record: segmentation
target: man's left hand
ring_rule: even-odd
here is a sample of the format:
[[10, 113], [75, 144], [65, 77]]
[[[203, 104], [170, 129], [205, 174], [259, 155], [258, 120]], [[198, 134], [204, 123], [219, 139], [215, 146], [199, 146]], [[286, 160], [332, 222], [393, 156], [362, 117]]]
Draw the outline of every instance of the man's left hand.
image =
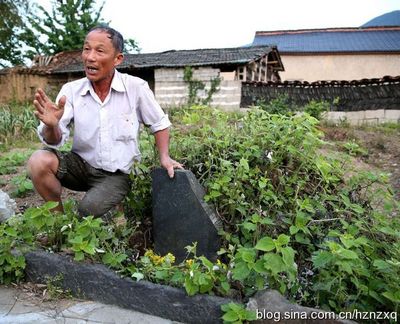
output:
[[184, 169], [183, 165], [169, 157], [168, 155], [167, 157], [163, 158], [160, 159], [161, 166], [166, 169], [170, 178], [173, 178], [174, 176], [174, 169]]

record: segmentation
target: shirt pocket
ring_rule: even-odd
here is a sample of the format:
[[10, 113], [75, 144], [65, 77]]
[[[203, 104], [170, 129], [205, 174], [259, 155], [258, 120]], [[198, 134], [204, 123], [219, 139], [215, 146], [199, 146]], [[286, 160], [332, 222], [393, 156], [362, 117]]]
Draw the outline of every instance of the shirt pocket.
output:
[[114, 140], [123, 142], [134, 141], [136, 140], [138, 127], [137, 128], [138, 122], [135, 114], [122, 114], [117, 116], [115, 121], [113, 134]]

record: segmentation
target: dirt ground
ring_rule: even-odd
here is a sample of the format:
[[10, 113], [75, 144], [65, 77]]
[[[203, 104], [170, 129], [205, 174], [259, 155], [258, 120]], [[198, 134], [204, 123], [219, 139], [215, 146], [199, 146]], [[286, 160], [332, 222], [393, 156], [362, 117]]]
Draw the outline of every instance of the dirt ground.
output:
[[390, 179], [390, 183], [398, 200], [400, 200], [400, 129], [387, 131], [389, 130], [384, 131], [372, 128], [371, 129], [355, 128], [327, 127], [322, 128], [325, 134], [325, 140], [335, 143], [337, 148], [338, 148], [345, 143], [354, 141], [366, 150], [366, 154], [362, 154], [356, 157], [356, 164], [358, 160], [362, 168], [377, 172], [383, 172], [389, 175]]
[[[354, 141], [367, 150], [367, 154], [356, 157], [362, 167], [379, 172], [384, 172], [390, 174], [390, 181], [396, 196], [400, 200], [400, 130], [399, 128], [388, 131], [377, 131], [377, 129], [368, 129], [345, 127], [332, 127], [324, 126], [320, 128], [325, 134], [325, 140], [336, 144], [338, 150], [344, 143]], [[30, 192], [24, 197], [14, 197], [18, 208], [21, 213], [29, 207], [41, 205], [44, 202], [36, 192]], [[26, 171], [25, 166], [20, 166], [17, 173], [18, 174], [0, 175], [0, 189], [6, 192], [10, 195], [13, 190], [13, 185], [10, 180], [15, 176]], [[70, 197], [78, 200], [85, 194], [64, 189], [62, 197], [65, 199]]]

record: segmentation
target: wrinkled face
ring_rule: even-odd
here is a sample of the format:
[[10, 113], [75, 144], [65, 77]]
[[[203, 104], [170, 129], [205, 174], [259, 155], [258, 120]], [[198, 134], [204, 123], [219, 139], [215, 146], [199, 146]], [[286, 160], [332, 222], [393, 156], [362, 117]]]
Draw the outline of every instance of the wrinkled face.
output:
[[82, 54], [82, 58], [85, 70], [86, 77], [93, 83], [98, 83], [104, 81], [110, 81], [113, 76], [115, 67], [123, 61], [123, 54], [115, 49], [109, 37], [108, 33], [102, 31], [94, 30], [87, 35], [84, 44]]

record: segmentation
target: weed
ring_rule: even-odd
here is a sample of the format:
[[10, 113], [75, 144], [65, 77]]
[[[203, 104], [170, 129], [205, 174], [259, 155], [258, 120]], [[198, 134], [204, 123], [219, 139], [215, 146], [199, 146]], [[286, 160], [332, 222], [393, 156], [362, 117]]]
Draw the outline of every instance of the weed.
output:
[[46, 289], [44, 293], [48, 293], [49, 299], [54, 300], [56, 300], [62, 298], [72, 298], [72, 294], [70, 290], [69, 289], [65, 289], [63, 288], [63, 284], [64, 278], [62, 273], [58, 274], [58, 275], [50, 277], [46, 277]]
[[[268, 287], [277, 289], [289, 299], [305, 305], [333, 311], [349, 311], [398, 310], [400, 278], [399, 266], [400, 238], [399, 204], [393, 197], [384, 177], [370, 173], [359, 173], [351, 177], [345, 177], [344, 165], [334, 157], [321, 155], [322, 134], [318, 128], [319, 121], [307, 114], [292, 115], [270, 114], [257, 108], [244, 115], [231, 115], [205, 106], [197, 106], [187, 110], [174, 111], [171, 115], [176, 126], [172, 131], [171, 154], [192, 171], [206, 189], [205, 200], [214, 204], [223, 223], [222, 248], [218, 253], [221, 261], [212, 262], [201, 256], [196, 256], [195, 246], [188, 247], [188, 259], [177, 265], [173, 255], [160, 256], [149, 250], [142, 255], [128, 248], [129, 230], [118, 229], [90, 216], [82, 219], [77, 218], [72, 207], [63, 215], [51, 213], [56, 203], [48, 203], [38, 208], [29, 209], [21, 217], [0, 226], [0, 282], [20, 280], [25, 259], [16, 257], [11, 250], [24, 244], [32, 245], [37, 235], [43, 233], [49, 235], [49, 247], [56, 251], [62, 248], [73, 250], [76, 261], [88, 258], [106, 263], [120, 273], [138, 280], [143, 279], [185, 288], [188, 294], [204, 293], [250, 297], [257, 291]], [[150, 170], [158, 163], [152, 137], [143, 131], [141, 144], [143, 155], [142, 163], [136, 164], [132, 180], [132, 190], [126, 202], [137, 219], [130, 225], [134, 230], [138, 223], [151, 217], [151, 184]], [[246, 321], [248, 315], [240, 305], [224, 306], [224, 321]], [[347, 151], [360, 155], [361, 147], [349, 143]]]
[[29, 193], [33, 191], [34, 187], [32, 181], [28, 178], [26, 173], [23, 173], [14, 177], [13, 177], [11, 181], [15, 189], [13, 190], [12, 195], [14, 197], [23, 197], [27, 195]]

